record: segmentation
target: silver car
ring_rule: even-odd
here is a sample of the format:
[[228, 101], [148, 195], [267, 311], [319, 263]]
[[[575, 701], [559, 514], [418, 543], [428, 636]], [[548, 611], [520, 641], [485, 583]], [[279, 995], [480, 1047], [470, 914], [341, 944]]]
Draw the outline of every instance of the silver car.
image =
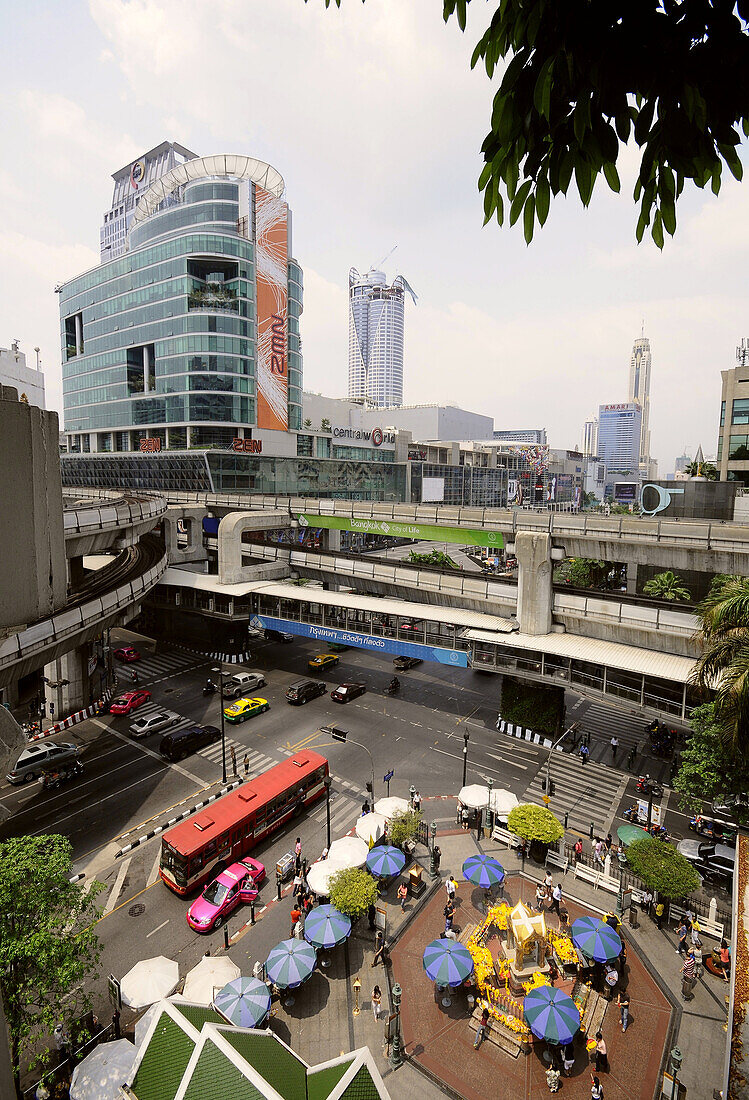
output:
[[72, 760], [78, 755], [78, 747], [72, 743], [55, 743], [48, 741], [41, 741], [30, 745], [21, 753], [14, 767], [6, 776], [7, 781], [14, 785], [28, 782], [40, 776], [44, 770]]
[[708, 881], [721, 881], [731, 883], [735, 864], [735, 851], [726, 845], [709, 841], [701, 841], [697, 839], [684, 839], [678, 843], [677, 849], [692, 865], [702, 878]]
[[157, 712], [157, 713], [142, 717], [133, 722], [130, 727], [130, 734], [135, 738], [144, 737], [177, 724], [181, 720], [179, 715], [165, 712]]

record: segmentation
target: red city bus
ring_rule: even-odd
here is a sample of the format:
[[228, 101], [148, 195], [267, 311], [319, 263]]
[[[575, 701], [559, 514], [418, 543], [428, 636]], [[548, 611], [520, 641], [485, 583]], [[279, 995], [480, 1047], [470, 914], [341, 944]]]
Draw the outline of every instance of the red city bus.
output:
[[329, 769], [327, 759], [310, 750], [292, 756], [215, 802], [195, 816], [177, 825], [163, 835], [160, 864], [160, 876], [167, 886], [182, 897], [217, 874], [217, 867], [235, 862], [251, 851], [257, 842], [264, 839], [324, 794]]

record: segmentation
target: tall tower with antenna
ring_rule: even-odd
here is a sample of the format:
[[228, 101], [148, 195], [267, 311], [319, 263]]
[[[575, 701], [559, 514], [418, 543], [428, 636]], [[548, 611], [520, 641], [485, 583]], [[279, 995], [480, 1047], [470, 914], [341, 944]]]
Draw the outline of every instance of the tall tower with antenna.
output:
[[649, 423], [650, 399], [651, 355], [649, 339], [644, 336], [644, 323], [643, 321], [642, 335], [634, 341], [630, 364], [628, 401], [639, 403], [642, 410], [639, 462], [639, 471], [641, 479], [648, 479], [650, 475], [651, 458], [650, 453], [650, 434]]
[[399, 274], [389, 286], [384, 271], [373, 267], [363, 276], [353, 267], [349, 273], [349, 360], [348, 399], [370, 406], [401, 406], [403, 401], [404, 324], [406, 291], [416, 303], [416, 295], [404, 277]]

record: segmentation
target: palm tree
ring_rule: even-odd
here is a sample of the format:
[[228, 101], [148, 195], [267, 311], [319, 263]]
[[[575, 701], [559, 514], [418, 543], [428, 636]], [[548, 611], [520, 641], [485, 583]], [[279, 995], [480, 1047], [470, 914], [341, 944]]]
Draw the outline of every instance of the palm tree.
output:
[[703, 461], [699, 462], [696, 460], [688, 464], [685, 472], [692, 477], [703, 477], [709, 481], [713, 481], [718, 480], [718, 471], [716, 466], [712, 463]]
[[672, 571], [666, 571], [653, 576], [643, 587], [643, 593], [647, 595], [670, 601], [691, 601], [691, 593], [684, 587], [681, 579]]
[[713, 580], [710, 592], [696, 609], [702, 627], [698, 637], [704, 647], [695, 667], [693, 679], [702, 689], [715, 689], [715, 724], [717, 730], [736, 753], [743, 756], [749, 752], [749, 577], [737, 575], [718, 575]]

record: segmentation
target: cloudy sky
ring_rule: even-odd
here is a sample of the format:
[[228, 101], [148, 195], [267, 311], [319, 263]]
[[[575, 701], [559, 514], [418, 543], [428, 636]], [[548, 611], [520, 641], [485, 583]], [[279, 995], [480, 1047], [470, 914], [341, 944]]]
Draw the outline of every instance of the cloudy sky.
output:
[[627, 150], [621, 159], [622, 197], [600, 188], [587, 213], [575, 198], [554, 201], [548, 223], [527, 248], [520, 227], [483, 226], [482, 204], [476, 186], [494, 86], [481, 71], [470, 71], [469, 56], [490, 8], [478, 2], [465, 35], [441, 19], [441, 0], [343, 0], [342, 12], [318, 0], [69, 0], [65, 3], [32, 1], [5, 6], [4, 155], [0, 163], [1, 345], [19, 338], [31, 361], [39, 344], [51, 408], [62, 408], [56, 284], [98, 262], [98, 225], [111, 200], [111, 173], [164, 139], [177, 140], [200, 154], [239, 152], [265, 159], [282, 171], [294, 216], [295, 252], [305, 271], [304, 354], [306, 388], [345, 397], [347, 378], [347, 272], [352, 265], [366, 271], [396, 245], [387, 274], [404, 273], [420, 297], [407, 311], [405, 399], [409, 402], [450, 402], [494, 416], [497, 428], [546, 426], [553, 446], [574, 446], [598, 403], [625, 400], [631, 344], [643, 325], [653, 352], [651, 419], [653, 450], [665, 475], [682, 449], [715, 452], [722, 370], [734, 364], [734, 348], [749, 327], [746, 314], [749, 189], [729, 181], [718, 199], [695, 190], [681, 200], [677, 238], [660, 254], [651, 243], [634, 244], [635, 211], [630, 198], [636, 157]]

